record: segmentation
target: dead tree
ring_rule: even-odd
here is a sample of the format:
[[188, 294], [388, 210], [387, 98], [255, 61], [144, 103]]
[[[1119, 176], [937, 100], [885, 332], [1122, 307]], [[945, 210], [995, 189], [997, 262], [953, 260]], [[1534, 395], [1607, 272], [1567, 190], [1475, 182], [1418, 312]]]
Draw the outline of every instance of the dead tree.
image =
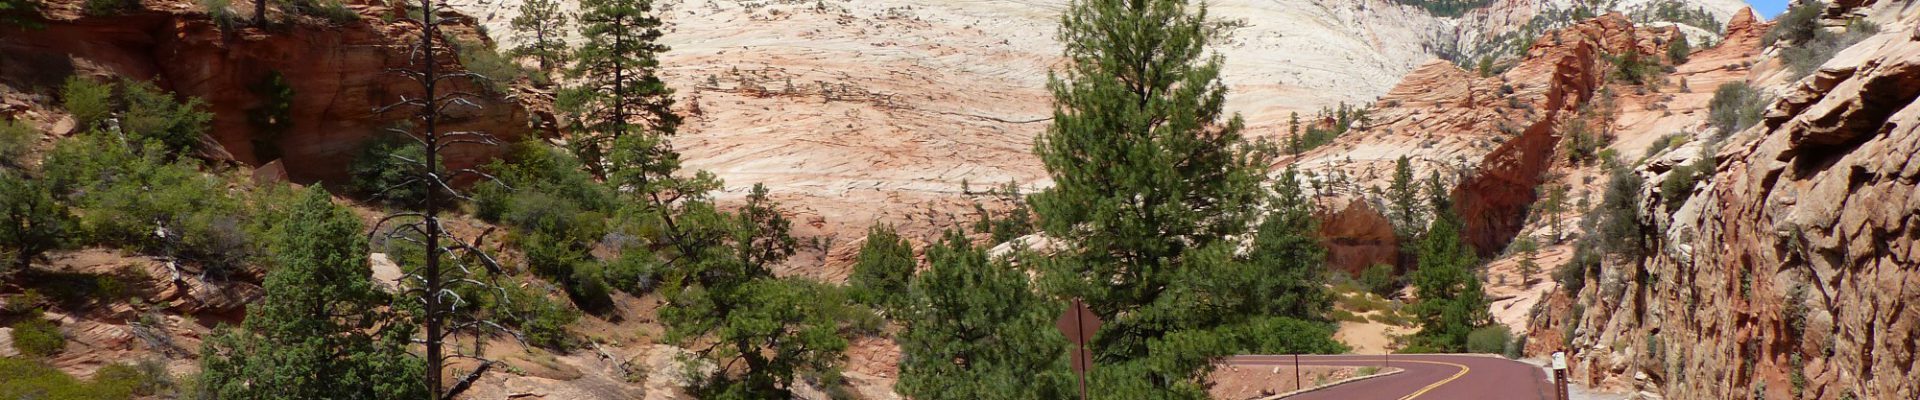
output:
[[[436, 399], [453, 398], [493, 366], [493, 362], [480, 355], [482, 335], [491, 332], [505, 333], [524, 344], [523, 336], [468, 308], [475, 303], [461, 297], [456, 289], [475, 288], [503, 303], [511, 300], [497, 280], [503, 273], [498, 262], [480, 248], [490, 230], [468, 240], [448, 233], [439, 216], [450, 200], [467, 199], [451, 182], [471, 178], [493, 180], [492, 176], [472, 167], [448, 172], [440, 165], [440, 153], [453, 146], [495, 146], [501, 143], [489, 133], [469, 131], [439, 132], [439, 118], [452, 108], [479, 108], [477, 93], [443, 89], [442, 84], [466, 81], [477, 87], [488, 78], [457, 67], [457, 52], [441, 38], [435, 16], [441, 5], [431, 0], [419, 0], [421, 37], [409, 47], [409, 66], [388, 70], [421, 85], [420, 97], [402, 96], [399, 102], [374, 110], [378, 113], [412, 111], [420, 133], [394, 127], [391, 131], [416, 142], [425, 149], [422, 159], [395, 158], [419, 172], [408, 179], [381, 192], [417, 185], [426, 189], [420, 209], [389, 214], [373, 225], [371, 235], [383, 240], [397, 240], [421, 245], [426, 253], [423, 265], [403, 272], [401, 294], [396, 301], [414, 304], [395, 304], [395, 309], [419, 309], [413, 317], [421, 327], [417, 343], [423, 344], [427, 386]], [[467, 358], [479, 361], [479, 366], [449, 387], [442, 382], [447, 359]], [[473, 354], [462, 353], [445, 345], [448, 337], [461, 332], [473, 332], [476, 342]], [[474, 263], [488, 270], [487, 281], [474, 278]], [[389, 223], [395, 224], [390, 230], [381, 229]]]

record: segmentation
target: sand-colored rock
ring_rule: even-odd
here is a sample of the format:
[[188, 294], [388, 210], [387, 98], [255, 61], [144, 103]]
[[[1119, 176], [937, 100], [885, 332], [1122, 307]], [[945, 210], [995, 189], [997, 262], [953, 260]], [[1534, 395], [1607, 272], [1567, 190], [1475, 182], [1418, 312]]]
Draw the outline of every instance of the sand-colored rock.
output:
[[[1657, 231], [1654, 256], [1638, 260], [1614, 260], [1578, 297], [1586, 312], [1573, 333], [1579, 380], [1615, 386], [1659, 387], [1668, 398], [1912, 398], [1920, 394], [1920, 371], [1913, 368], [1920, 336], [1920, 291], [1920, 217], [1920, 164], [1914, 157], [1920, 146], [1920, 43], [1905, 32], [1920, 16], [1906, 16], [1884, 32], [1842, 52], [1813, 76], [1796, 83], [1770, 108], [1764, 123], [1730, 137], [1715, 155], [1719, 166], [1684, 204], [1665, 204], [1653, 187], [1646, 188], [1642, 223]], [[1667, 160], [1637, 170], [1656, 183]], [[1804, 293], [1797, 305], [1793, 293]]]

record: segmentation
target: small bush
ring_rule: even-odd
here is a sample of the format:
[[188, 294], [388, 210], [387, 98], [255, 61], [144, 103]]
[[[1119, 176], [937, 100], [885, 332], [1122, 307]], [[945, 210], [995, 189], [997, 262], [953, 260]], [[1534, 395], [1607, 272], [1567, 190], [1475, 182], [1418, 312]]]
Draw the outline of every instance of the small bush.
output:
[[96, 371], [93, 378], [95, 385], [111, 388], [116, 392], [122, 391], [141, 396], [152, 396], [160, 394], [172, 388], [173, 384], [167, 372], [165, 363], [150, 359], [134, 363], [116, 363], [103, 366]]
[[606, 263], [603, 268], [609, 285], [616, 289], [638, 296], [648, 294], [657, 288], [660, 280], [657, 260], [654, 255], [641, 249], [634, 248], [623, 251], [618, 258]]
[[1677, 65], [1686, 63], [1693, 48], [1686, 37], [1683, 35], [1674, 40], [1670, 41], [1666, 50], [1666, 54], [1670, 64]]
[[1677, 209], [1689, 199], [1692, 194], [1694, 188], [1702, 178], [1711, 173], [1711, 171], [1699, 171], [1693, 163], [1676, 167], [1666, 175], [1661, 183], [1660, 190], [1664, 202], [1671, 211]]
[[526, 75], [527, 71], [511, 58], [501, 54], [493, 44], [481, 42], [456, 41], [455, 46], [458, 50], [460, 62], [468, 71], [481, 76], [474, 81], [491, 93], [498, 95], [507, 93], [508, 85]]
[[86, 0], [83, 6], [83, 10], [87, 15], [98, 16], [110, 16], [119, 14], [133, 9], [136, 3], [131, 0]]
[[223, 30], [231, 30], [238, 25], [240, 19], [231, 5], [231, 0], [200, 0], [200, 4], [214, 22]]
[[1385, 297], [1390, 297], [1398, 290], [1393, 274], [1393, 267], [1385, 264], [1375, 264], [1363, 271], [1359, 280], [1368, 292]]
[[495, 306], [496, 312], [505, 315], [502, 322], [520, 329], [529, 343], [534, 345], [552, 349], [567, 349], [575, 344], [565, 328], [578, 318], [578, 314], [571, 309], [550, 299], [545, 295], [516, 286], [507, 287], [509, 301], [505, 304]]
[[95, 128], [110, 116], [114, 109], [112, 85], [93, 81], [87, 78], [76, 75], [68, 78], [63, 85], [61, 92], [62, 105], [75, 120], [77, 128], [82, 131]]
[[97, 376], [94, 382], [84, 382], [37, 361], [18, 358], [0, 358], [0, 399], [73, 400], [127, 400], [132, 394], [132, 387], [109, 380], [103, 382]]
[[1470, 331], [1468, 337], [1467, 346], [1469, 353], [1506, 354], [1513, 337], [1506, 325], [1495, 324]]
[[1582, 119], [1574, 119], [1567, 122], [1563, 130], [1562, 136], [1564, 150], [1568, 156], [1568, 160], [1576, 165], [1589, 163], [1603, 158], [1599, 154], [1600, 149], [1606, 145], [1603, 139], [1591, 131], [1587, 122]]
[[360, 20], [360, 15], [338, 0], [320, 0], [316, 2], [305, 2], [295, 7], [302, 14], [321, 18], [337, 25], [350, 23]]
[[408, 138], [391, 135], [367, 141], [348, 167], [353, 180], [348, 183], [349, 191], [363, 198], [395, 207], [414, 209], [423, 205], [427, 190], [420, 179], [425, 173], [425, 153], [421, 145]]
[[1661, 69], [1658, 63], [1651, 61], [1648, 57], [1636, 52], [1631, 52], [1620, 56], [1607, 56], [1603, 57], [1613, 64], [1614, 70], [1611, 76], [1618, 81], [1638, 85], [1648, 83], [1658, 76]]
[[57, 326], [51, 322], [40, 318], [30, 318], [11, 325], [13, 345], [16, 350], [21, 354], [33, 357], [46, 357], [60, 352], [65, 347], [66, 339]]
[[854, 290], [854, 298], [863, 303], [897, 314], [907, 300], [907, 288], [917, 264], [910, 244], [902, 238], [889, 226], [876, 224], [869, 229], [865, 244], [860, 249], [848, 283]]
[[41, 135], [39, 131], [26, 122], [10, 121], [0, 121], [0, 173], [5, 173], [5, 169], [23, 169], [27, 167], [26, 158], [33, 150], [34, 143], [38, 141]]
[[[1781, 60], [1797, 78], [1808, 75], [1840, 51], [1878, 32], [1880, 27], [1869, 22], [1857, 19], [1849, 22], [1844, 33], [1835, 34], [1824, 29], [1819, 22], [1820, 15], [1825, 6], [1822, 2], [1807, 2], [1791, 8], [1775, 20], [1776, 24], [1763, 37], [1763, 45], [1781, 45]], [[1782, 45], [1782, 40], [1792, 45]]]
[[46, 252], [64, 247], [75, 226], [75, 219], [65, 204], [55, 199], [44, 182], [0, 171], [0, 276], [4, 276], [12, 270], [23, 269]]
[[1719, 86], [1709, 104], [1709, 119], [1712, 125], [1719, 129], [1719, 135], [1724, 136], [1741, 131], [1759, 122], [1765, 106], [1765, 101], [1759, 91], [1744, 82], [1729, 82]]
[[172, 94], [161, 90], [150, 82], [130, 81], [123, 83], [127, 106], [122, 128], [129, 136], [159, 143], [172, 154], [180, 154], [197, 148], [200, 143], [200, 137], [207, 131], [213, 115], [201, 110], [206, 107], [200, 99], [190, 97], [185, 103], [176, 101]]

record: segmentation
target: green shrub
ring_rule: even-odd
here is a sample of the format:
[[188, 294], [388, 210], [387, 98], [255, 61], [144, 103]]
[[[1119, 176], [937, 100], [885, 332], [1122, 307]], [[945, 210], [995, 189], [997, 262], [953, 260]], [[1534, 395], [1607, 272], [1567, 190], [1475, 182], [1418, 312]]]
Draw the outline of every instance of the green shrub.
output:
[[94, 384], [118, 392], [122, 391], [141, 396], [154, 396], [172, 389], [173, 385], [164, 363], [157, 360], [148, 359], [135, 363], [116, 363], [103, 366], [96, 371], [93, 378]]
[[420, 179], [425, 173], [425, 153], [423, 147], [412, 139], [395, 135], [382, 136], [364, 143], [362, 149], [349, 165], [349, 172], [353, 178], [348, 185], [349, 191], [362, 198], [405, 209], [416, 209], [422, 206], [428, 190]]
[[[90, 243], [134, 249], [150, 254], [173, 255], [185, 260], [202, 262], [215, 269], [237, 265], [251, 255], [247, 230], [248, 224], [244, 196], [229, 189], [226, 179], [200, 172], [190, 161], [164, 161], [164, 150], [158, 143], [150, 142], [136, 151], [110, 135], [93, 133], [61, 141], [49, 154], [43, 167], [46, 181], [57, 198], [68, 200], [80, 210], [80, 225]], [[167, 237], [156, 237], [155, 230], [166, 228]]]
[[529, 343], [538, 346], [554, 349], [567, 349], [575, 344], [565, 328], [578, 318], [578, 314], [571, 309], [551, 300], [547, 296], [518, 287], [508, 287], [508, 304], [497, 307], [499, 313], [504, 315], [503, 322], [520, 329]]
[[11, 326], [13, 346], [19, 353], [31, 357], [45, 357], [61, 352], [65, 346], [66, 339], [58, 327], [50, 321], [38, 318], [31, 318], [15, 323]]
[[1484, 327], [1478, 328], [1470, 332], [1467, 339], [1467, 345], [1468, 351], [1473, 353], [1506, 354], [1513, 337], [1508, 328], [1501, 324], [1494, 324]]
[[1608, 254], [1618, 255], [1635, 260], [1644, 254], [1646, 233], [1638, 218], [1641, 188], [1645, 185], [1644, 179], [1630, 169], [1622, 165], [1611, 165], [1610, 176], [1602, 196], [1602, 202], [1585, 220], [1595, 228], [1589, 230], [1601, 250]]
[[1719, 129], [1719, 135], [1724, 136], [1741, 131], [1759, 122], [1766, 104], [1760, 92], [1744, 82], [1729, 82], [1719, 86], [1709, 104], [1709, 119], [1712, 125]]
[[1593, 133], [1585, 120], [1576, 118], [1568, 121], [1563, 130], [1562, 137], [1564, 141], [1564, 150], [1568, 156], [1569, 161], [1578, 164], [1584, 164], [1599, 160], [1605, 160], [1599, 153], [1600, 149], [1605, 146], [1604, 139]]
[[75, 219], [65, 204], [55, 199], [44, 182], [0, 170], [0, 276], [5, 276], [12, 270], [25, 268], [46, 252], [64, 247], [70, 234], [74, 231]]
[[131, 0], [86, 0], [83, 6], [83, 10], [87, 15], [98, 16], [110, 16], [115, 15], [132, 10], [137, 3]]
[[1683, 35], [1669, 41], [1666, 51], [1667, 58], [1670, 64], [1676, 65], [1683, 64], [1687, 62], [1692, 51], [1692, 47], [1687, 38]]
[[910, 244], [902, 238], [889, 226], [876, 224], [869, 229], [866, 239], [857, 256], [848, 283], [855, 291], [854, 298], [862, 303], [886, 310], [890, 313], [898, 313], [907, 301], [907, 289], [917, 264]]
[[526, 69], [509, 57], [502, 55], [494, 45], [484, 42], [456, 41], [455, 46], [458, 50], [460, 63], [469, 72], [479, 75], [474, 81], [494, 95], [503, 95], [507, 93], [508, 85], [527, 74]]
[[36, 0], [0, 0], [0, 27], [10, 26], [25, 29], [39, 29], [45, 27], [37, 21], [39, 14], [38, 9], [40, 3]]
[[303, 1], [295, 7], [301, 14], [322, 18], [336, 25], [351, 23], [360, 20], [360, 15], [347, 7], [340, 0], [319, 0], [317, 1]]
[[1328, 324], [1283, 317], [1260, 317], [1246, 323], [1242, 330], [1244, 347], [1243, 351], [1254, 354], [1336, 354], [1348, 352], [1350, 348], [1332, 339], [1334, 329]]
[[122, 129], [131, 136], [160, 143], [171, 153], [178, 154], [193, 150], [199, 145], [201, 136], [207, 131], [213, 115], [201, 110], [206, 106], [199, 98], [190, 98], [184, 103], [176, 101], [172, 94], [161, 90], [150, 82], [136, 81], [123, 82], [127, 109], [122, 122]]
[[213, 21], [223, 30], [232, 30], [240, 21], [239, 17], [231, 6], [231, 0], [200, 0], [199, 3]]
[[1676, 167], [1663, 178], [1660, 189], [1664, 202], [1670, 210], [1676, 210], [1692, 195], [1693, 189], [1702, 178], [1711, 173], [1711, 171], [1698, 171], [1693, 163]]
[[0, 174], [5, 174], [7, 169], [26, 169], [26, 157], [32, 152], [34, 143], [38, 141], [41, 133], [27, 122], [6, 120], [0, 122]]
[[1650, 158], [1670, 148], [1676, 148], [1683, 144], [1688, 140], [1688, 136], [1683, 133], [1678, 132], [1669, 134], [1658, 139], [1651, 143], [1642, 158]]
[[1398, 289], [1393, 274], [1393, 267], [1385, 264], [1375, 264], [1363, 271], [1359, 280], [1368, 292], [1385, 297], [1391, 297]]
[[[1791, 8], [1776, 19], [1776, 24], [1762, 38], [1763, 45], [1781, 45], [1780, 59], [1797, 78], [1808, 75], [1843, 49], [1879, 32], [1879, 27], [1871, 22], [1857, 19], [1850, 21], [1843, 33], [1835, 34], [1822, 27], [1819, 20], [1825, 5], [1820, 2], [1807, 2]], [[1791, 44], [1782, 46], [1781, 40]]]
[[1577, 294], [1585, 287], [1587, 272], [1598, 270], [1603, 256], [1596, 248], [1594, 241], [1582, 240], [1575, 248], [1575, 252], [1570, 260], [1559, 267], [1555, 274], [1555, 280], [1570, 294]]
[[1762, 37], [1762, 46], [1771, 46], [1782, 40], [1798, 43], [1813, 39], [1821, 29], [1819, 25], [1819, 17], [1825, 6], [1824, 2], [1805, 2], [1790, 8], [1781, 15], [1775, 18], [1775, 25], [1768, 30]]
[[652, 253], [636, 248], [630, 248], [625, 250], [615, 259], [605, 263], [603, 269], [609, 285], [616, 289], [638, 296], [647, 294], [658, 288], [660, 281], [658, 259]]
[[83, 382], [52, 367], [33, 360], [7, 357], [0, 359], [0, 399], [69, 400], [127, 400], [132, 394], [132, 388], [111, 381], [101, 383], [99, 377], [93, 382]]
[[1615, 67], [1611, 76], [1618, 81], [1637, 85], [1649, 83], [1657, 77], [1660, 71], [1660, 65], [1638, 52], [1630, 52], [1624, 55], [1615, 56], [1611, 55], [1603, 56]]
[[[277, 71], [272, 71], [261, 81], [252, 86], [253, 93], [262, 99], [261, 105], [248, 111], [249, 122], [257, 129], [251, 141], [255, 159], [262, 162], [281, 158], [281, 150], [278, 143], [280, 137], [292, 124], [291, 112], [293, 104], [294, 91], [282, 74]], [[229, 0], [207, 0], [224, 2]]]
[[95, 81], [76, 75], [68, 78], [63, 85], [61, 92], [62, 105], [75, 120], [77, 129], [84, 131], [96, 127], [110, 116], [114, 109], [112, 85]]

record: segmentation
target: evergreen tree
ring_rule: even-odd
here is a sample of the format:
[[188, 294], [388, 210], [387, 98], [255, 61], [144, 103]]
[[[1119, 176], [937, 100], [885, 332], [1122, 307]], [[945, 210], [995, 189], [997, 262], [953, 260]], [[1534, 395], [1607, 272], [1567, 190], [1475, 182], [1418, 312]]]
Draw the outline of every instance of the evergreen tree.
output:
[[48, 184], [14, 171], [0, 169], [0, 277], [7, 276], [12, 270], [24, 269], [46, 252], [63, 247], [67, 241], [66, 236], [76, 231], [76, 220], [65, 204], [54, 197]]
[[[586, 0], [581, 3], [583, 11], [578, 17], [580, 32], [586, 42], [574, 53], [575, 63], [570, 73], [583, 85], [570, 89], [571, 95], [582, 97], [578, 116], [585, 122], [584, 130], [574, 139], [583, 160], [596, 175], [604, 176], [603, 149], [613, 140], [629, 133], [642, 130], [664, 136], [674, 134], [682, 119], [672, 112], [673, 92], [658, 76], [659, 54], [670, 49], [659, 42], [661, 21], [652, 11], [652, 0]], [[637, 121], [643, 127], [633, 127]]]
[[1300, 132], [1300, 127], [1299, 114], [1296, 112], [1291, 112], [1289, 118], [1289, 129], [1286, 146], [1289, 154], [1297, 156], [1303, 152], [1304, 148]]
[[333, 204], [324, 192], [313, 188], [290, 210], [288, 220], [271, 230], [274, 266], [263, 283], [265, 297], [251, 306], [240, 330], [222, 329], [202, 347], [202, 390], [215, 399], [387, 399], [428, 397], [422, 361], [407, 353], [412, 325], [394, 323], [382, 306], [389, 304], [388, 296], [374, 288], [370, 275], [362, 223], [351, 211]]
[[1410, 351], [1459, 352], [1466, 350], [1467, 339], [1471, 331], [1488, 323], [1490, 317], [1487, 299], [1480, 282], [1472, 271], [1478, 264], [1478, 258], [1473, 248], [1461, 239], [1461, 223], [1450, 207], [1442, 204], [1431, 227], [1417, 244], [1418, 268], [1412, 273], [1411, 282], [1419, 301], [1411, 307], [1422, 329], [1414, 337]]
[[839, 333], [840, 321], [852, 313], [844, 291], [805, 280], [774, 278], [772, 268], [794, 254], [797, 242], [790, 234], [791, 222], [779, 213], [763, 186], [754, 185], [743, 207], [732, 213], [717, 210], [709, 194], [722, 184], [709, 173], [679, 174], [679, 157], [657, 133], [624, 136], [614, 140], [609, 185], [634, 198], [619, 212], [621, 229], [650, 241], [629, 251], [648, 251], [657, 259], [663, 295], [670, 303], [660, 311], [669, 341], [701, 348], [700, 354], [721, 366], [713, 375], [696, 377], [693, 391], [698, 398], [719, 399], [787, 398], [798, 379], [810, 378], [825, 385], [838, 381], [838, 364], [848, 343]]
[[1420, 202], [1418, 185], [1415, 181], [1409, 158], [1402, 155], [1396, 162], [1391, 182], [1387, 192], [1389, 212], [1398, 236], [1403, 240], [1411, 239], [1414, 234], [1424, 227], [1425, 222], [1421, 217], [1422, 210]]
[[911, 245], [897, 234], [892, 227], [875, 223], [869, 230], [865, 243], [858, 254], [848, 283], [856, 292], [856, 298], [872, 306], [897, 314], [907, 299], [907, 288], [916, 266]]
[[510, 21], [511, 27], [523, 35], [531, 34], [532, 38], [525, 38], [520, 46], [510, 49], [513, 55], [523, 57], [535, 57], [538, 61], [541, 76], [554, 71], [555, 66], [564, 64], [567, 48], [564, 40], [564, 28], [569, 17], [560, 9], [558, 0], [528, 0], [520, 6], [519, 15]]
[[1061, 36], [1070, 68], [1048, 81], [1055, 100], [1054, 122], [1039, 139], [1035, 149], [1056, 185], [1030, 197], [1043, 230], [1069, 247], [1054, 258], [1036, 261], [1042, 271], [1043, 287], [1057, 296], [1082, 298], [1107, 323], [1090, 343], [1096, 363], [1089, 390], [1123, 398], [1205, 398], [1203, 377], [1217, 357], [1249, 348], [1249, 327], [1264, 320], [1237, 310], [1261, 305], [1243, 300], [1256, 296], [1235, 280], [1256, 269], [1234, 254], [1232, 237], [1246, 233], [1266, 196], [1260, 184], [1273, 151], [1247, 143], [1241, 134], [1242, 121], [1223, 112], [1225, 88], [1219, 81], [1221, 58], [1207, 54], [1207, 43], [1217, 34], [1203, 7], [1178, 0], [1084, 0], [1072, 2], [1062, 19]]
[[989, 260], [985, 250], [973, 245], [957, 231], [950, 231], [943, 240], [926, 250], [931, 268], [912, 279], [908, 311], [903, 321], [907, 329], [898, 337], [903, 355], [896, 389], [909, 397], [928, 400], [945, 399], [1058, 399], [1072, 397], [1076, 392], [1066, 359], [1067, 343], [1051, 325], [1059, 308], [1033, 292], [1026, 273], [1001, 260]]
[[1253, 293], [1263, 306], [1245, 311], [1255, 315], [1272, 315], [1324, 321], [1332, 305], [1331, 298], [1322, 286], [1326, 281], [1324, 262], [1326, 251], [1317, 238], [1318, 220], [1313, 214], [1312, 202], [1304, 193], [1296, 170], [1290, 165], [1274, 184], [1276, 194], [1271, 209], [1259, 226], [1247, 255], [1254, 272], [1243, 281], [1253, 285], [1241, 292]]

